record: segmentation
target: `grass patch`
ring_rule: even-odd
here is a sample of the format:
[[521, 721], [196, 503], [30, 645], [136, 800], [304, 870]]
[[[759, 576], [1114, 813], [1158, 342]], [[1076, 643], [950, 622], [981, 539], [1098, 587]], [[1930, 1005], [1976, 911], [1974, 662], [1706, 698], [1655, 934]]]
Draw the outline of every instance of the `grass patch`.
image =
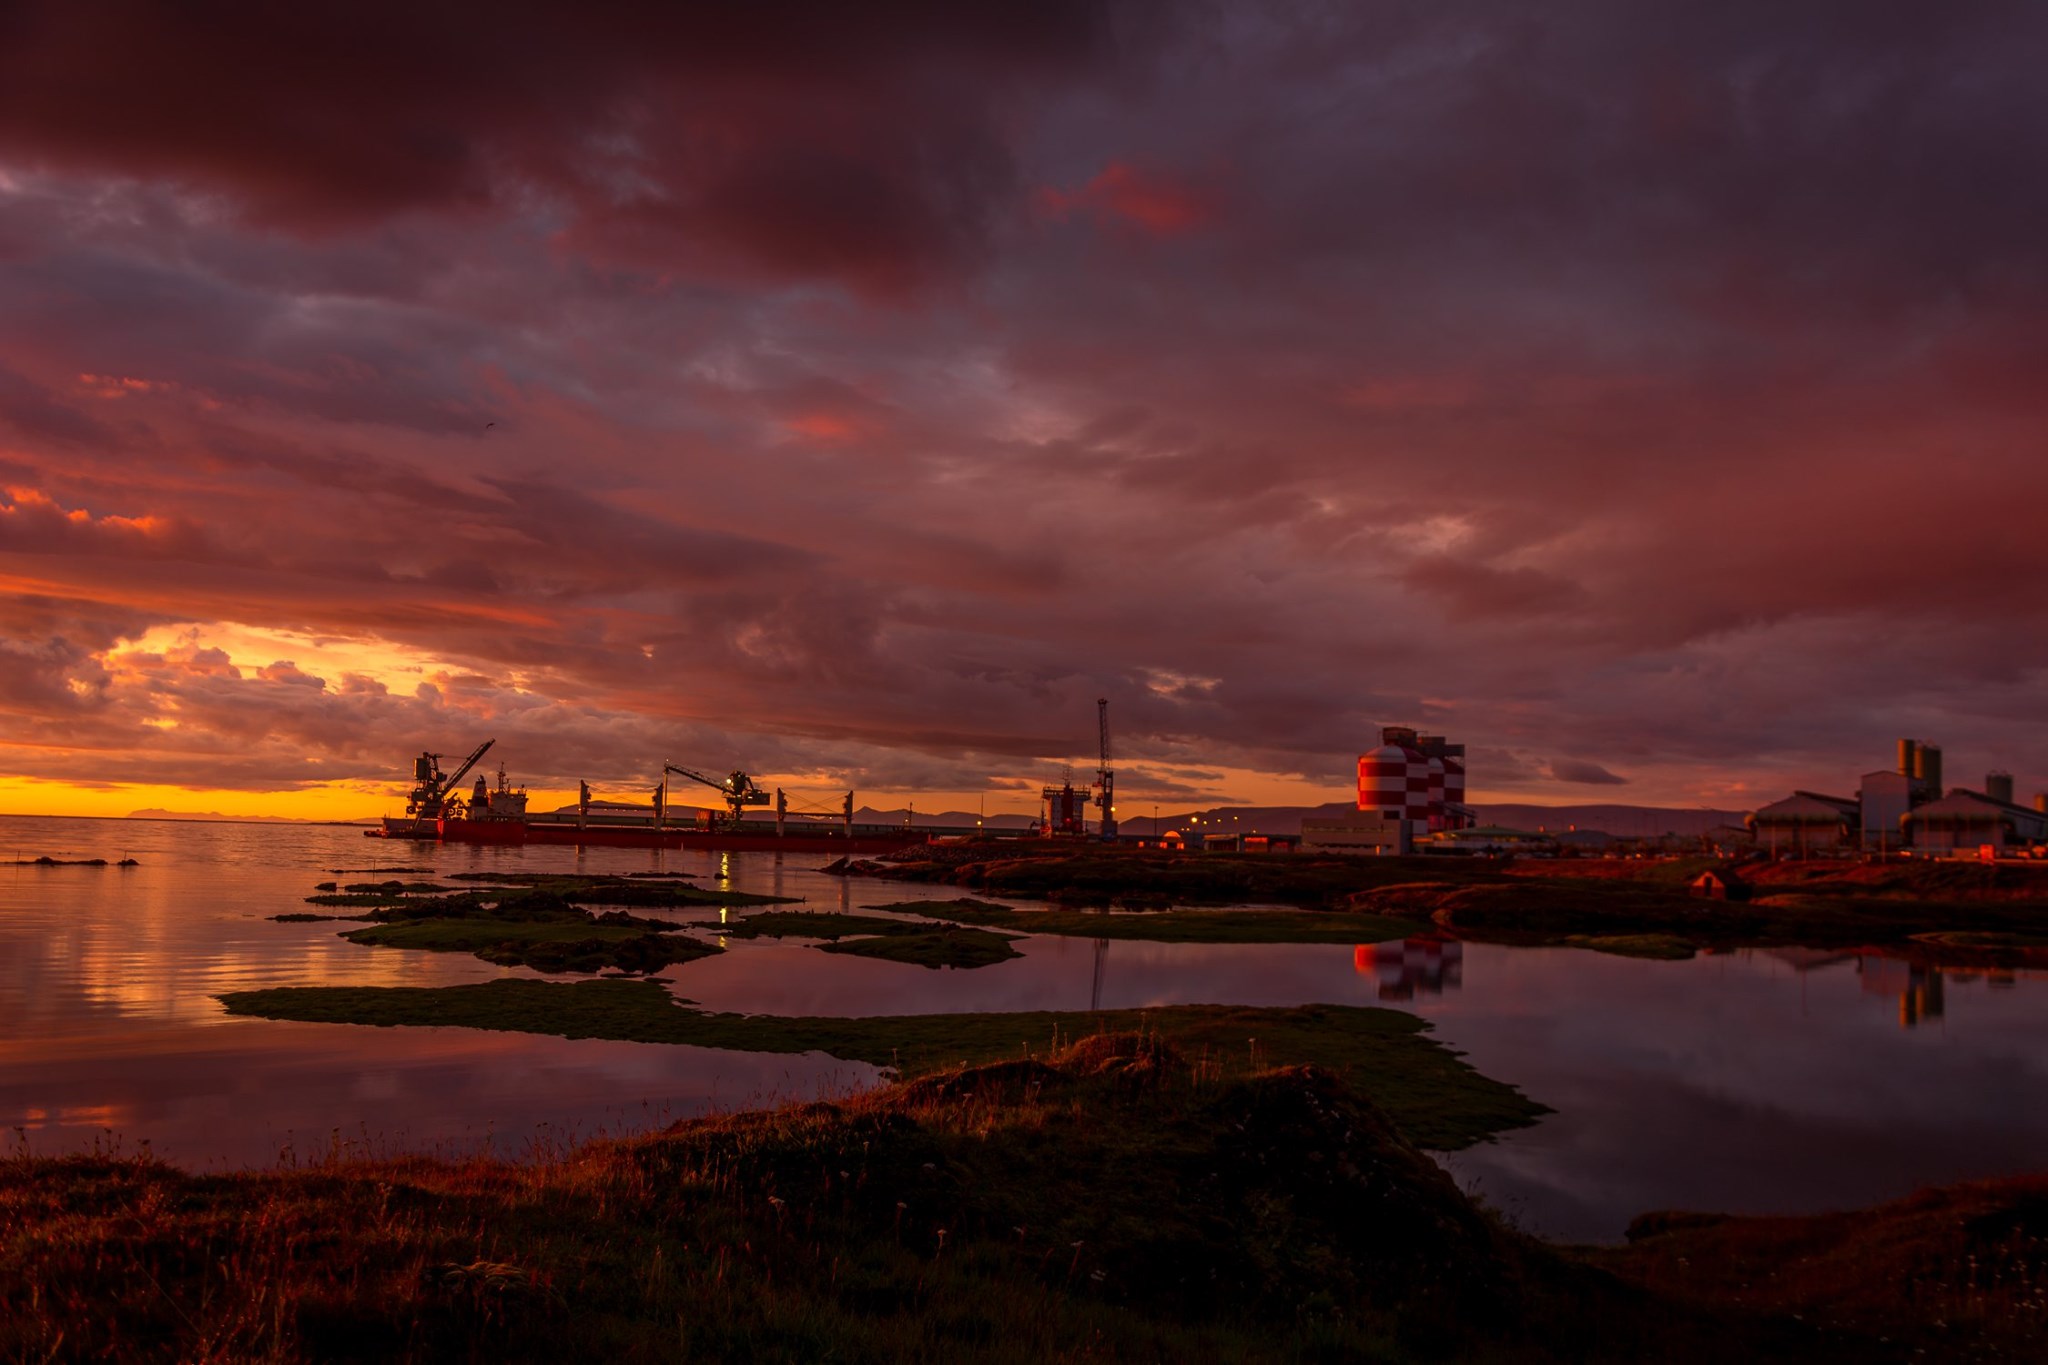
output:
[[1013, 937], [956, 924], [913, 921], [831, 912], [765, 912], [722, 924], [703, 926], [733, 937], [808, 937], [827, 941], [818, 945], [821, 950], [933, 968], [944, 967], [966, 969], [986, 966], [1022, 956], [1012, 947]]
[[1281, 904], [1312, 907], [1333, 907], [1353, 892], [1390, 882], [1415, 880], [1422, 866], [1432, 875], [1460, 881], [1498, 877], [1483, 860], [1355, 857], [1305, 853], [1289, 854], [1182, 853], [1047, 841], [1005, 841], [998, 845], [930, 845], [887, 859], [851, 861], [828, 870], [907, 881], [954, 884], [994, 895], [1090, 905], [1120, 904], [1143, 909], [1162, 909], [1175, 905]]
[[1425, 923], [1379, 914], [1338, 911], [1190, 909], [1119, 913], [1073, 909], [1021, 910], [975, 899], [945, 901], [912, 901], [868, 907], [893, 914], [920, 915], [1011, 932], [1120, 940], [1204, 943], [1316, 943], [1359, 944], [1409, 937], [1428, 930]]
[[1913, 937], [1918, 941], [1945, 947], [1983, 949], [2048, 950], [2048, 935], [2036, 933], [1948, 931], [1918, 934]]
[[820, 945], [823, 951], [897, 962], [933, 969], [942, 968], [972, 969], [1023, 956], [1012, 947], [1012, 937], [981, 929], [949, 924], [923, 931], [851, 939]]
[[856, 936], [917, 932], [922, 926], [907, 925], [900, 920], [835, 912], [772, 911], [750, 915], [723, 923], [703, 922], [698, 927], [715, 930], [728, 936], [742, 938], [771, 937], [799, 937], [835, 940]]
[[1413, 1141], [1451, 1150], [1532, 1121], [1548, 1110], [1506, 1085], [1481, 1075], [1450, 1050], [1427, 1039], [1427, 1023], [1405, 1013], [1368, 1007], [1310, 1006], [1287, 1009], [1181, 1006], [1142, 1010], [903, 1016], [862, 1018], [753, 1016], [699, 1011], [673, 998], [661, 982], [606, 979], [571, 984], [515, 979], [435, 988], [295, 987], [229, 993], [220, 997], [229, 1013], [310, 1022], [463, 1027], [776, 1053], [817, 1052], [921, 1075], [947, 1066], [1023, 1057], [1098, 1029], [1155, 1031], [1191, 1056], [1231, 1074], [1281, 1062], [1319, 1065], [1365, 1087]]
[[[479, 872], [451, 874], [446, 880], [512, 888], [550, 895], [576, 904], [634, 907], [638, 908], [692, 906], [749, 906], [797, 903], [797, 899], [726, 890], [710, 890], [677, 884], [667, 877], [567, 875], [563, 874], [500, 874]], [[489, 896], [488, 890], [469, 893]]]
[[343, 934], [348, 941], [369, 946], [448, 952], [467, 952], [497, 965], [522, 966], [549, 973], [613, 970], [644, 973], [718, 953], [720, 948], [679, 933], [686, 925], [615, 912], [596, 915], [544, 892], [527, 892], [492, 904], [475, 897], [411, 901], [371, 912], [372, 926]]
[[1657, 960], [1691, 960], [1697, 951], [1694, 944], [1682, 938], [1667, 934], [1624, 934], [1619, 935], [1569, 936], [1563, 941], [1566, 945], [1614, 955]]

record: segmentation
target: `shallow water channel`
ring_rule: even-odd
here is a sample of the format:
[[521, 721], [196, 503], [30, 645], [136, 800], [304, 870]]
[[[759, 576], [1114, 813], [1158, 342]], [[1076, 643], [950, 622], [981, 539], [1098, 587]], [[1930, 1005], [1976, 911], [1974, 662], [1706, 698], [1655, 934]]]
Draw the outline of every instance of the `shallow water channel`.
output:
[[[1021, 940], [1022, 958], [968, 972], [819, 953], [800, 942], [731, 939], [728, 953], [668, 970], [674, 992], [707, 1008], [778, 1014], [875, 1014], [1116, 1008], [1176, 1003], [1388, 1005], [1430, 1018], [1438, 1038], [1557, 1111], [1533, 1127], [1444, 1159], [1456, 1176], [1534, 1231], [1565, 1239], [1616, 1239], [1632, 1215], [1656, 1207], [1795, 1212], [1872, 1203], [1927, 1183], [2042, 1168], [2048, 1139], [2048, 974], [1926, 973], [1884, 956], [1762, 951], [1657, 963], [1577, 951], [1410, 942], [1379, 945], [1185, 945], [1047, 937]], [[378, 879], [358, 870], [396, 865], [458, 871], [689, 871], [701, 886], [801, 897], [815, 910], [957, 896], [955, 889], [819, 876], [820, 857], [386, 844], [351, 828], [0, 817], [0, 857], [138, 858], [138, 867], [0, 867], [0, 1133], [41, 1153], [140, 1142], [189, 1167], [262, 1166], [331, 1150], [539, 1153], [602, 1132], [641, 1131], [693, 1113], [844, 1092], [873, 1083], [874, 1068], [833, 1059], [441, 1029], [380, 1029], [228, 1018], [213, 997], [226, 990], [275, 985], [445, 985], [508, 974], [469, 956], [372, 949], [340, 941], [337, 923], [275, 924], [322, 880]]]

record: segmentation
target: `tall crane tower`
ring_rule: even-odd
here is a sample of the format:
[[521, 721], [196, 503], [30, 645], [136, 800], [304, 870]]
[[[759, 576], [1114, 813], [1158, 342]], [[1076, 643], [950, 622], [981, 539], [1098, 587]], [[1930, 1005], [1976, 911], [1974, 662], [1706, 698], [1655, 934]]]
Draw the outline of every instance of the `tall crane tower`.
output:
[[1107, 715], [1108, 699], [1099, 697], [1098, 704], [1101, 765], [1098, 774], [1098, 803], [1100, 810], [1099, 826], [1101, 838], [1105, 841], [1114, 840], [1117, 836], [1114, 797], [1114, 772], [1111, 766], [1110, 730]]
[[495, 739], [488, 739], [473, 750], [453, 773], [444, 774], [439, 767], [440, 754], [425, 751], [414, 761], [416, 786], [408, 796], [407, 815], [422, 819], [433, 819], [441, 815], [448, 798], [468, 772], [495, 743]]

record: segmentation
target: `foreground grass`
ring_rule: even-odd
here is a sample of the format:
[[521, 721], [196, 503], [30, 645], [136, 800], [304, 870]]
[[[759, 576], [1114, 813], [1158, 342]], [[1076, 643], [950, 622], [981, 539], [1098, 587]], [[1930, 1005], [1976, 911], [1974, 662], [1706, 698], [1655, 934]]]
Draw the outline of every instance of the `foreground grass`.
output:
[[219, 997], [229, 1013], [308, 1022], [462, 1027], [775, 1053], [817, 1052], [919, 1075], [948, 1066], [1012, 1059], [1047, 1051], [1088, 1031], [1143, 1028], [1155, 1032], [1208, 1067], [1227, 1074], [1280, 1060], [1320, 1066], [1368, 1088], [1411, 1141], [1450, 1150], [1532, 1122], [1548, 1110], [1509, 1086], [1480, 1074], [1447, 1048], [1426, 1038], [1428, 1023], [1402, 1012], [1365, 1007], [1317, 1006], [1281, 1009], [1186, 1006], [1095, 1012], [1038, 1012], [848, 1018], [756, 1016], [698, 1011], [672, 998], [661, 982], [607, 979], [560, 984], [520, 978], [437, 988], [295, 987], [229, 993]]
[[[592, 1144], [541, 1162], [344, 1161], [266, 1173], [194, 1177], [153, 1161], [96, 1157], [0, 1160], [0, 1357], [11, 1359], [684, 1359], [718, 1361], [1665, 1361], [1897, 1359], [1937, 1342], [1947, 1358], [2026, 1348], [2036, 1321], [1989, 1299], [1957, 1312], [1971, 1271], [1942, 1261], [1943, 1283], [1914, 1279], [1929, 1308], [1900, 1292], [1903, 1261], [1891, 1256], [1853, 1294], [1886, 1300], [1881, 1318], [1859, 1320], [1838, 1283], [1819, 1326], [1791, 1319], [1817, 1299], [1810, 1285], [1765, 1301], [1738, 1289], [1749, 1263], [1626, 1252], [1596, 1253], [1606, 1270], [1517, 1234], [1482, 1213], [1396, 1131], [1368, 1092], [1314, 1066], [1221, 1073], [1152, 1034], [1089, 1037], [1045, 1057], [942, 1072], [852, 1100], [684, 1122], [657, 1136]], [[1969, 1210], [1992, 1244], [2014, 1247], [2013, 1208], [1988, 1201]], [[2001, 1258], [2000, 1272], [2037, 1276], [2039, 1260]], [[1786, 1242], [1771, 1263], [1796, 1268], [1800, 1252]]]
[[1586, 1250], [1583, 1258], [1668, 1301], [1689, 1306], [1738, 1305], [1748, 1312], [1798, 1318], [1827, 1330], [1851, 1329], [1890, 1343], [1898, 1355], [1919, 1359], [2040, 1359], [2048, 1334], [2048, 1176], [2034, 1175], [1927, 1190], [1871, 1209], [1795, 1217], [1738, 1217], [1693, 1213], [1650, 1214], [1638, 1219], [1629, 1230], [1629, 1247]]
[[911, 901], [868, 907], [881, 912], [926, 916], [1013, 932], [1121, 940], [1204, 943], [1374, 943], [1421, 934], [1430, 927], [1422, 921], [1376, 914], [1335, 911], [1192, 909], [1115, 914], [1085, 910], [1020, 910], [972, 898], [947, 901]]

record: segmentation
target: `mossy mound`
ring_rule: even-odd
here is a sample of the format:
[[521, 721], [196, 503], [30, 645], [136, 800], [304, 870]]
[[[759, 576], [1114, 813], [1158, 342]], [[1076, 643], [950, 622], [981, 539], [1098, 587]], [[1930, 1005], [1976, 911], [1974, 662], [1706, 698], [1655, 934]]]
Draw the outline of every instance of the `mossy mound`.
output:
[[891, 914], [926, 916], [1017, 933], [1157, 942], [1231, 943], [1328, 943], [1353, 945], [1406, 937], [1422, 932], [1427, 926], [1416, 920], [1335, 909], [1319, 910], [1194, 908], [1128, 913], [1075, 909], [1016, 909], [971, 897], [945, 901], [909, 901], [868, 907]]
[[731, 937], [797, 937], [821, 939], [820, 950], [934, 968], [944, 967], [968, 969], [990, 965], [1022, 956], [1012, 947], [1013, 937], [950, 923], [911, 922], [874, 916], [828, 913], [770, 911], [706, 927]]
[[500, 966], [522, 966], [547, 973], [615, 971], [644, 974], [720, 952], [716, 946], [678, 933], [682, 923], [637, 917], [622, 911], [594, 914], [548, 891], [531, 891], [493, 900], [482, 894], [410, 900], [369, 911], [373, 926], [343, 934], [349, 941], [370, 946], [469, 953]]

